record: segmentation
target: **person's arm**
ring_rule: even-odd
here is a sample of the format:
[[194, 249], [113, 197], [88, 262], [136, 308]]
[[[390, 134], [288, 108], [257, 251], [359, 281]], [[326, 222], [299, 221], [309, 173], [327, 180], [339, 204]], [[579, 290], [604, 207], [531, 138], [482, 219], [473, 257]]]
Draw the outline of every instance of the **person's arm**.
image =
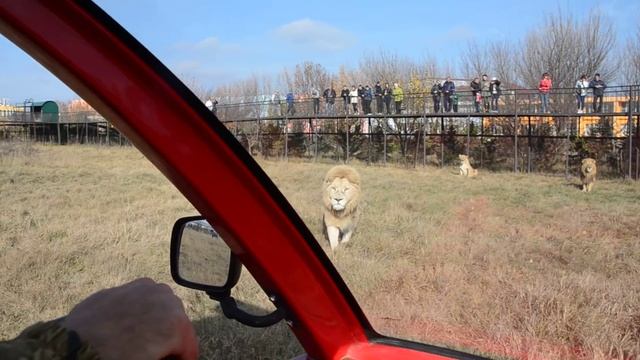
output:
[[61, 359], [79, 359], [77, 360], [99, 359], [98, 353], [85, 341], [82, 340], [76, 332], [67, 329], [61, 326], [60, 319], [47, 322], [41, 322], [31, 326], [23, 331], [17, 338], [9, 341], [0, 342], [0, 358], [9, 360], [16, 359], [50, 359], [54, 360]]
[[15, 339], [0, 343], [0, 359], [73, 359], [160, 359], [171, 356], [186, 360], [195, 360], [198, 356], [198, 344], [194, 329], [185, 313], [181, 300], [175, 296], [168, 285], [156, 283], [149, 279], [139, 279], [121, 286], [100, 291], [92, 295], [74, 307], [68, 315], [64, 318], [45, 323], [39, 323], [27, 329]]

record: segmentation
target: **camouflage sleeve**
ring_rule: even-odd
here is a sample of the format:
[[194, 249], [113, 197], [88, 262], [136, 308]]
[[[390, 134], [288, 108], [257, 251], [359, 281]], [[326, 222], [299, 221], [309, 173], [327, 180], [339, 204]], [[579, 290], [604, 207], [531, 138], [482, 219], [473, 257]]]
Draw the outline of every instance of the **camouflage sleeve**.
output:
[[68, 359], [87, 360], [96, 360], [100, 357], [92, 350], [90, 346], [79, 338], [78, 334], [73, 331], [68, 330], [60, 326], [58, 319], [53, 321], [37, 323], [26, 329], [16, 338], [12, 340], [0, 342], [0, 359], [17, 360], [64, 360]]

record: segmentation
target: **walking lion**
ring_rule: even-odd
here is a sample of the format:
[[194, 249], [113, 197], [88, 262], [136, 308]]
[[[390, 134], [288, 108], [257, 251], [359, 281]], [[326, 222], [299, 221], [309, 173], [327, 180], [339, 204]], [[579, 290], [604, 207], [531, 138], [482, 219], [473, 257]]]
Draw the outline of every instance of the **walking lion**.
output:
[[349, 241], [355, 229], [359, 215], [360, 185], [361, 183], [360, 176], [356, 170], [348, 166], [340, 165], [332, 168], [327, 172], [323, 184], [323, 228], [325, 235], [328, 239], [332, 250], [336, 249], [339, 243], [345, 243]]
[[582, 160], [581, 170], [582, 190], [584, 192], [591, 192], [593, 185], [595, 181], [597, 170], [596, 164], [596, 160], [592, 158], [586, 158]]

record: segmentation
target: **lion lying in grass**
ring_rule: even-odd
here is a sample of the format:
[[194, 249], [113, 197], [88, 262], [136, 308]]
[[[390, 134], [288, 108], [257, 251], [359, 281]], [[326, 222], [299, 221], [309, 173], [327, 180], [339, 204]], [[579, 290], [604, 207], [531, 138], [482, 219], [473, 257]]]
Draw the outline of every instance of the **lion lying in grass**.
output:
[[586, 158], [582, 160], [581, 170], [582, 190], [584, 192], [591, 192], [593, 185], [595, 181], [596, 173], [597, 173], [596, 160], [591, 158]]
[[341, 165], [331, 168], [326, 174], [323, 185], [323, 228], [325, 235], [328, 239], [332, 250], [335, 250], [339, 243], [345, 243], [349, 241], [352, 235], [357, 223], [359, 212], [358, 205], [360, 197], [360, 176], [356, 170], [348, 166]]
[[461, 164], [459, 168], [460, 171], [459, 174], [465, 176], [470, 177], [474, 177], [478, 175], [478, 170], [473, 168], [470, 163], [468, 156], [460, 154], [459, 157]]

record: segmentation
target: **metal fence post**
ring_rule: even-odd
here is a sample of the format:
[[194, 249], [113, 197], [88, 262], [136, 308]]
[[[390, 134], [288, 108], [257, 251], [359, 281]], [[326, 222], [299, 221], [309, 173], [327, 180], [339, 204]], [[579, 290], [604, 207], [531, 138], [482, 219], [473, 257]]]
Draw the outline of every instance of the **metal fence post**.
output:
[[480, 119], [480, 151], [480, 166], [482, 169], [483, 165], [483, 156], [485, 151], [484, 136], [484, 116], [481, 116]]
[[372, 130], [371, 123], [371, 117], [368, 117], [368, 131], [367, 129], [368, 135], [367, 133], [368, 139], [368, 154], [367, 165], [371, 165], [371, 151], [372, 141], [371, 128]]
[[[518, 131], [519, 125], [518, 110], [516, 105], [515, 109], [514, 124], [514, 173], [518, 173]], [[517, 105], [517, 92], [518, 91], [514, 90], [514, 101]]]
[[317, 162], [318, 156], [318, 148], [320, 139], [318, 131], [319, 125], [319, 123], [318, 122], [314, 128], [315, 141], [314, 158], [314, 162]]
[[[260, 130], [260, 118], [256, 116], [256, 126], [255, 133], [258, 149], [259, 155], [260, 155], [264, 156], [265, 152], [264, 152], [262, 139], [263, 135]], [[251, 144], [249, 142], [249, 137], [248, 132], [244, 135], [246, 135], [249, 148], [249, 151], [252, 155], [253, 151], [251, 148]], [[248, 120], [246, 123], [249, 124]], [[249, 125], [247, 128], [250, 129]]]
[[347, 116], [346, 121], [346, 149], [345, 164], [349, 162], [350, 148], [350, 123]]
[[635, 176], [635, 180], [639, 180], [640, 178], [640, 148], [636, 148], [636, 167]]
[[417, 166], [418, 152], [419, 151], [420, 137], [422, 133], [422, 128], [420, 127], [417, 132], [417, 136], [415, 140], [416, 144], [415, 146], [414, 161], [414, 168], [418, 167]]
[[467, 132], [466, 151], [466, 155], [469, 156], [470, 154], [470, 117], [468, 114], [467, 119]]
[[440, 167], [442, 168], [444, 165], [444, 117], [440, 117], [440, 124], [441, 129], [440, 133], [441, 145], [441, 156]]
[[285, 138], [284, 161], [287, 162], [288, 162], [288, 130], [289, 120], [287, 116], [285, 116], [285, 127], [284, 132]]
[[633, 130], [632, 107], [632, 101], [633, 95], [632, 88], [630, 85], [629, 90], [629, 96], [627, 104], [628, 120], [627, 124], [628, 140], [628, 178], [632, 180], [632, 167], [633, 151], [632, 153], [633, 147], [632, 148], [633, 140]]
[[528, 146], [527, 165], [527, 173], [531, 173], [531, 139], [532, 135], [531, 122], [531, 116], [528, 116], [528, 134], [527, 132], [528, 138]]
[[425, 108], [425, 116], [423, 119], [422, 129], [423, 137], [423, 151], [422, 164], [426, 169], [426, 145], [427, 141], [426, 140], [427, 128], [426, 123], [427, 119], [426, 114], [426, 106]]
[[386, 165], [387, 157], [387, 139], [386, 126], [387, 124], [385, 123], [383, 127], [383, 165], [387, 166]]
[[568, 181], [569, 177], [569, 158], [570, 142], [569, 137], [571, 132], [567, 131], [567, 135], [565, 139], [565, 177]]

